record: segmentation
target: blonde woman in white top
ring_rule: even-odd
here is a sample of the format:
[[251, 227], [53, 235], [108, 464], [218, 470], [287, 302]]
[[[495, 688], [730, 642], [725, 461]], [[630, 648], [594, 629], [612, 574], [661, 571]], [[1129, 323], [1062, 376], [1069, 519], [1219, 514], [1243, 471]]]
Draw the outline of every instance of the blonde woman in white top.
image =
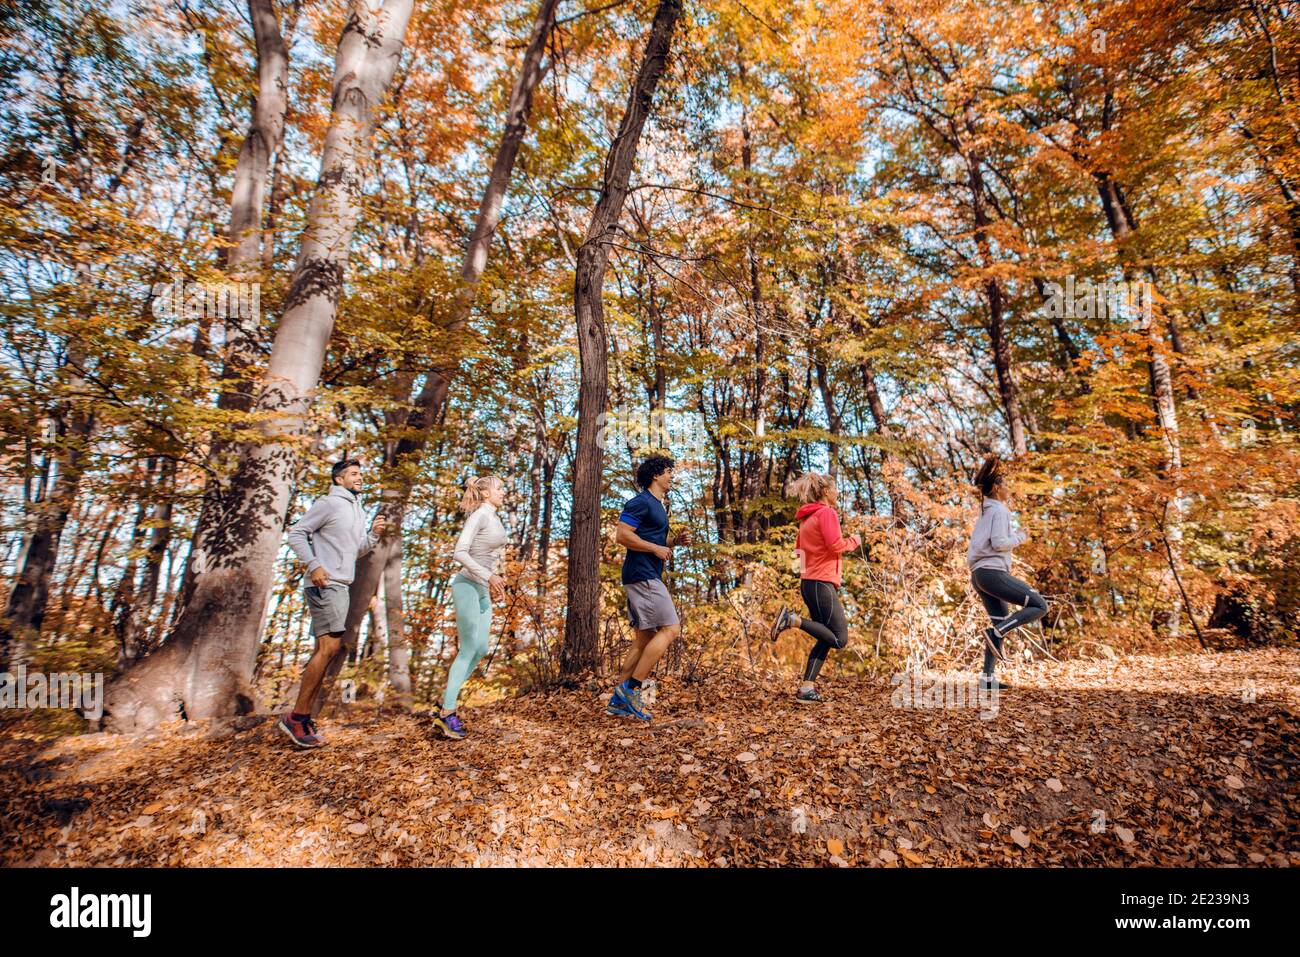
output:
[[[972, 534], [967, 556], [972, 585], [993, 622], [984, 632], [985, 650], [982, 681], [988, 685], [1005, 688], [1010, 686], [993, 678], [995, 662], [1006, 660], [1002, 650], [1003, 637], [1014, 629], [1042, 618], [1047, 612], [1047, 602], [1034, 588], [1010, 574], [1013, 548], [1026, 541], [1026, 535], [1014, 526], [1009, 508], [1011, 493], [1000, 459], [996, 456], [988, 456], [972, 481], [981, 492], [981, 512]], [[1023, 606], [1015, 614], [1010, 613], [1009, 602]]]
[[456, 712], [458, 697], [462, 686], [488, 649], [491, 623], [491, 599], [504, 599], [506, 582], [495, 570], [509, 538], [496, 512], [506, 498], [502, 481], [495, 474], [470, 479], [459, 507], [468, 517], [454, 548], [453, 559], [463, 567], [453, 579], [452, 586], [459, 642], [458, 653], [450, 668], [441, 711], [434, 723], [445, 737], [463, 739], [467, 731]]

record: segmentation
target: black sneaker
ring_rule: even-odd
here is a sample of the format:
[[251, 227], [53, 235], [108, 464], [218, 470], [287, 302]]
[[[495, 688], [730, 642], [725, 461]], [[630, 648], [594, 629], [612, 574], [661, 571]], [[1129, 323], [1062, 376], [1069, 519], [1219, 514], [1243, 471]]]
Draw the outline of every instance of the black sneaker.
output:
[[794, 616], [789, 607], [783, 606], [778, 616], [772, 624], [769, 637], [771, 641], [775, 642], [778, 638], [780, 633], [787, 628], [792, 627], [791, 620]]
[[993, 626], [985, 629], [983, 637], [986, 648], [993, 654], [996, 660], [1006, 664], [1008, 660], [1002, 651], [1000, 645], [995, 639], [999, 637]]
[[818, 694], [817, 690], [814, 688], [807, 691], [800, 691], [796, 694], [795, 701], [801, 703], [822, 703], [825, 699]]
[[992, 690], [999, 691], [1012, 689], [1014, 686], [991, 676], [984, 675], [979, 678], [980, 690]]

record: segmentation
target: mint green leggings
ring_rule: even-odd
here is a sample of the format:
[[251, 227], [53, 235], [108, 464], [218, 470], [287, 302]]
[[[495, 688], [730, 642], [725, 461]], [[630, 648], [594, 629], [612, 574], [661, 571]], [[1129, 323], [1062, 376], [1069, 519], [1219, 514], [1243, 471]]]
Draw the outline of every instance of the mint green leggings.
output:
[[457, 573], [452, 582], [453, 599], [456, 615], [459, 644], [458, 653], [450, 668], [442, 705], [444, 714], [456, 710], [460, 689], [488, 649], [491, 620], [491, 605], [487, 587]]

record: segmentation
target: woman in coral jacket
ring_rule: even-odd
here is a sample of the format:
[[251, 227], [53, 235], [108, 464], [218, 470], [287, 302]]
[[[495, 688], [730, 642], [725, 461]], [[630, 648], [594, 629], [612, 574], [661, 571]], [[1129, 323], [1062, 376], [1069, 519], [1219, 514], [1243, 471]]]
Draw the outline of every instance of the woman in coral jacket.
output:
[[817, 473], [805, 473], [791, 484], [789, 492], [803, 503], [795, 515], [800, 522], [796, 548], [801, 566], [801, 595], [808, 611], [807, 617], [797, 615], [787, 607], [783, 607], [772, 627], [770, 638], [774, 641], [786, 628], [799, 628], [817, 640], [810, 652], [796, 700], [801, 703], [816, 703], [824, 700], [817, 692], [815, 682], [830, 649], [844, 649], [848, 638], [846, 618], [838, 594], [841, 583], [842, 554], [858, 547], [860, 543], [856, 535], [842, 536], [837, 511], [837, 489], [833, 478]]

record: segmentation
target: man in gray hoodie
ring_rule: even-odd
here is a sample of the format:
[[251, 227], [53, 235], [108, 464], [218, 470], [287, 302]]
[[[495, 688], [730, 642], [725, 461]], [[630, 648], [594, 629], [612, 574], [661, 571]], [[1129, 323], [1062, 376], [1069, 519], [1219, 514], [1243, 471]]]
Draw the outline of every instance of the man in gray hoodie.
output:
[[295, 708], [283, 715], [278, 726], [299, 748], [319, 747], [324, 743], [311, 716], [312, 705], [331, 659], [341, 651], [349, 605], [349, 586], [354, 578], [356, 557], [370, 550], [382, 535], [386, 526], [382, 515], [377, 517], [367, 534], [365, 515], [357, 498], [362, 479], [359, 460], [338, 461], [332, 468], [332, 486], [328, 495], [318, 500], [288, 531], [288, 543], [296, 555], [307, 567], [309, 582], [306, 588], [306, 600], [318, 645], [303, 672]]

